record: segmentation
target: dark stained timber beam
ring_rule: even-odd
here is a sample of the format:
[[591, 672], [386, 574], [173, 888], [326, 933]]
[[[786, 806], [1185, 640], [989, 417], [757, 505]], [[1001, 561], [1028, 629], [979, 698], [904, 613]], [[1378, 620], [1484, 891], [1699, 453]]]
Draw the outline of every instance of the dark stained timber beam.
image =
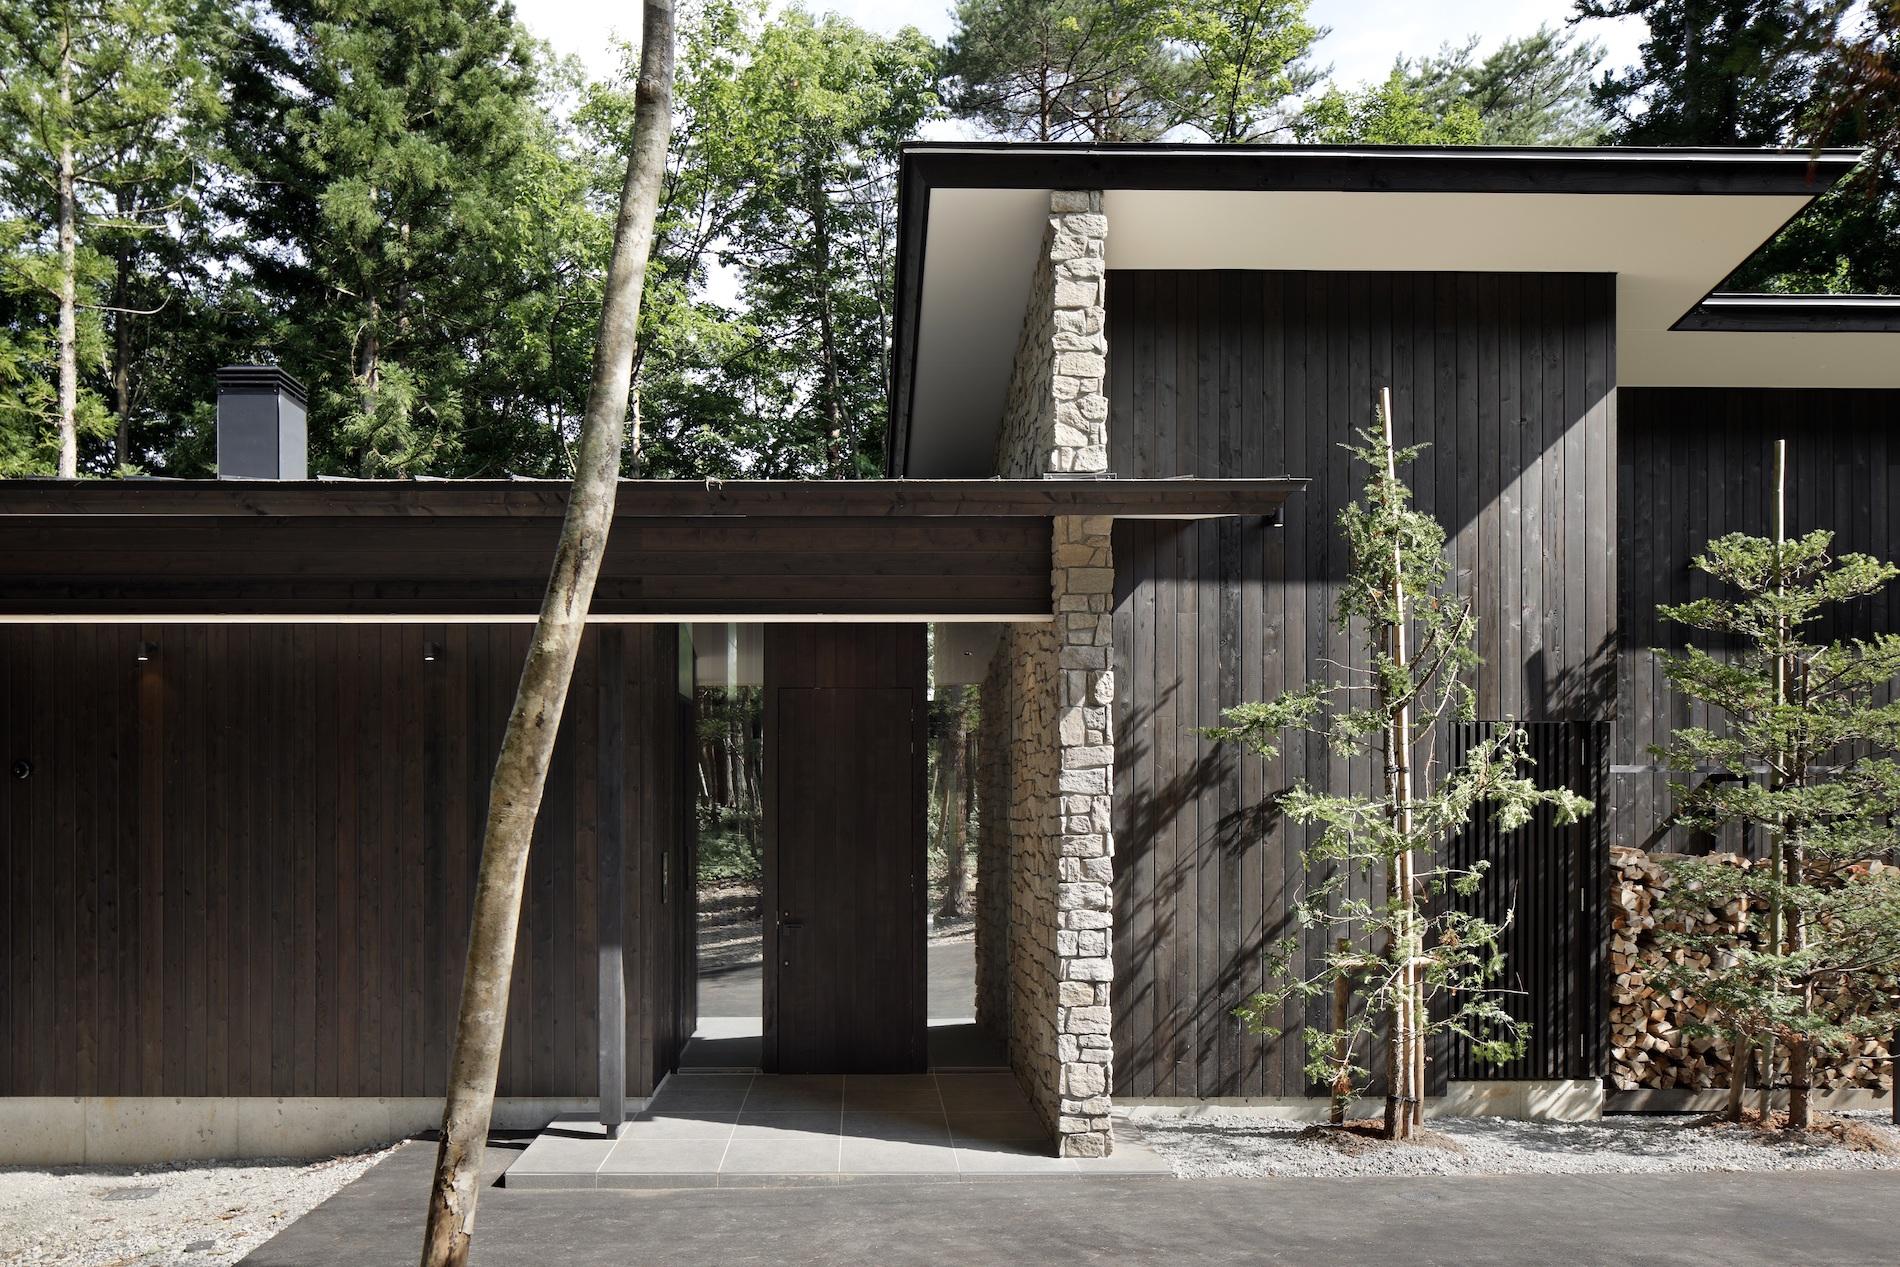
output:
[[[1101, 515], [1125, 518], [1200, 518], [1274, 514], [1287, 496], [1304, 486], [1303, 479], [1119, 479], [779, 481], [627, 481], [619, 497], [616, 524], [631, 520], [713, 518], [1031, 518], [1058, 515]], [[566, 507], [565, 481], [257, 481], [91, 481], [17, 480], [0, 483], [0, 523], [16, 517], [175, 516], [198, 517], [559, 519]]]
[[[17, 482], [0, 483], [0, 620], [252, 619], [518, 620], [537, 612], [559, 528], [566, 486], [552, 483]], [[639, 483], [624, 492], [592, 606], [596, 619], [851, 617], [1036, 619], [1050, 616], [1051, 518], [1061, 515], [1194, 519], [1240, 515], [1273, 522], [1296, 480], [1106, 480]]]

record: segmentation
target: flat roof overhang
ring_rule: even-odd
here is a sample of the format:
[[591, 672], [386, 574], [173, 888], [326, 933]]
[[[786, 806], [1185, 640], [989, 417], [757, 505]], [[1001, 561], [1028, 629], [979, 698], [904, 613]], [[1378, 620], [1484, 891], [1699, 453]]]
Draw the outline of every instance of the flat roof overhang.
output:
[[[533, 620], [539, 608], [567, 500], [567, 483], [550, 481], [96, 481], [0, 481], [0, 556], [9, 561], [0, 588], [0, 622], [156, 622], [229, 621], [500, 622]], [[890, 619], [1035, 620], [1050, 617], [1051, 520], [1060, 515], [1193, 520], [1237, 516], [1272, 518], [1303, 479], [623, 482], [590, 618], [601, 621]]]
[[1148, 145], [1128, 146], [926, 143], [906, 148], [901, 181], [896, 357], [888, 460], [893, 473], [965, 476], [987, 474], [1031, 273], [1052, 188], [1105, 190], [1109, 269], [1587, 272], [1617, 275], [1619, 382], [1630, 385], [1900, 385], [1900, 359], [1880, 337], [1809, 324], [1796, 334], [1715, 336], [1676, 324], [1757, 247], [1858, 163], [1858, 151], [1821, 151]]

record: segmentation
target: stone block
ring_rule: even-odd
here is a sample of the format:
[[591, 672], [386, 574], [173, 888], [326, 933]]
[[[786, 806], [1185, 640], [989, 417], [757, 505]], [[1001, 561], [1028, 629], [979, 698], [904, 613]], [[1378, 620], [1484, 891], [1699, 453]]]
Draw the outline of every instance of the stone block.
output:
[[1063, 792], [1094, 793], [1105, 793], [1109, 788], [1106, 770], [1098, 769], [1063, 770], [1060, 775], [1059, 790]]
[[1105, 1067], [1099, 1064], [1081, 1063], [1065, 1064], [1063, 1086], [1065, 1095], [1080, 1098], [1104, 1096], [1107, 1091], [1107, 1080]]
[[1075, 594], [1111, 594], [1114, 587], [1114, 573], [1112, 568], [1068, 568], [1060, 570], [1058, 582], [1060, 589]]
[[1082, 909], [1109, 910], [1109, 885], [1095, 882], [1072, 882], [1057, 884], [1057, 904], [1059, 908], [1070, 910]]
[[[1054, 302], [1057, 309], [1094, 307], [1099, 304], [1102, 285], [1099, 278], [1082, 278], [1060, 277], [1055, 281]], [[1102, 355], [1069, 352], [1058, 355], [1056, 359], [1056, 373], [1088, 378], [1101, 378], [1104, 372]], [[1081, 368], [1091, 364], [1095, 368]]]
[[1101, 353], [1079, 352], [1065, 352], [1055, 356], [1055, 374], [1084, 379], [1102, 379], [1106, 371], [1105, 357]]

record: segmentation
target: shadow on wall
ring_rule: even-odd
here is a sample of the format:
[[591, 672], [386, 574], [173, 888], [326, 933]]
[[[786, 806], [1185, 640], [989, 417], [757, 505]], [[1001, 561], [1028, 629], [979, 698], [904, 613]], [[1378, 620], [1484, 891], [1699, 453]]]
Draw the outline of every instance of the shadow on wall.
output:
[[[1264, 987], [1264, 950], [1298, 929], [1293, 910], [1301, 879], [1283, 860], [1299, 850], [1284, 834], [1306, 832], [1284, 820], [1277, 801], [1290, 782], [1241, 800], [1233, 791], [1255, 781], [1236, 778], [1243, 763], [1263, 777], [1268, 764], [1181, 726], [1177, 741], [1198, 749], [1189, 761], [1174, 763], [1175, 774], [1158, 783], [1144, 777], [1155, 769], [1151, 751], [1140, 738], [1118, 744], [1115, 865], [1116, 891], [1114, 1023], [1118, 1094], [1134, 1096], [1274, 1094], [1250, 1089], [1303, 1064], [1297, 1031], [1272, 1039], [1247, 1032], [1233, 1010]], [[1162, 693], [1160, 708], [1123, 708], [1118, 719], [1134, 735], [1156, 734], [1156, 714], [1172, 702], [1174, 688]]]

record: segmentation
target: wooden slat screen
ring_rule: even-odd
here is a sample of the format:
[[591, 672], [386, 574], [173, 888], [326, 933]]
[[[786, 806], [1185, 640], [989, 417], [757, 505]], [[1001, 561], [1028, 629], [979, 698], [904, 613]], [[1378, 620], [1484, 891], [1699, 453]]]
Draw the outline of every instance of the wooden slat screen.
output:
[[[1482, 816], [1448, 845], [1446, 864], [1465, 869], [1482, 860], [1490, 864], [1484, 885], [1464, 908], [1506, 927], [1501, 939], [1507, 966], [1496, 983], [1506, 1010], [1531, 1026], [1526, 1054], [1505, 1065], [1476, 1061], [1465, 1043], [1446, 1039], [1433, 1054], [1429, 1079], [1436, 1094], [1447, 1080], [1584, 1079], [1604, 1076], [1607, 1041], [1606, 911], [1609, 881], [1607, 836], [1603, 816], [1594, 814], [1571, 826], [1558, 826], [1549, 810], [1540, 810], [1531, 823], [1506, 836], [1491, 818]], [[1458, 761], [1470, 747], [1512, 725], [1522, 725], [1528, 734], [1532, 776], [1544, 787], [1567, 787], [1602, 807], [1608, 726], [1601, 722], [1476, 722], [1454, 725], [1452, 755]]]

